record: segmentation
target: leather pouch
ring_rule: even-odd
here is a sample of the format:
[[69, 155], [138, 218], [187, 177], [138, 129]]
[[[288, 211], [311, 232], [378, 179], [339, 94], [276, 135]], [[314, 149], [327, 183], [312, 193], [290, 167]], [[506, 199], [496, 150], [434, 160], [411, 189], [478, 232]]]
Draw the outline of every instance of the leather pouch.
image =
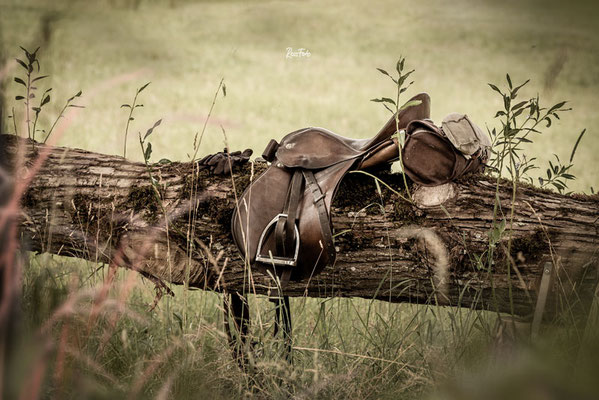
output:
[[[478, 137], [473, 124], [467, 118], [454, 118], [446, 119], [451, 130], [452, 140], [445, 134], [445, 130], [437, 126], [430, 120], [423, 120], [413, 121], [406, 127], [406, 140], [402, 152], [402, 156], [404, 172], [415, 182], [424, 186], [436, 186], [452, 181], [468, 173], [474, 172], [480, 169], [486, 161], [487, 147], [480, 144], [484, 139]], [[453, 141], [457, 143], [462, 150], [459, 150]], [[474, 127], [470, 129], [466, 124]], [[478, 129], [483, 136], [485, 134]]]

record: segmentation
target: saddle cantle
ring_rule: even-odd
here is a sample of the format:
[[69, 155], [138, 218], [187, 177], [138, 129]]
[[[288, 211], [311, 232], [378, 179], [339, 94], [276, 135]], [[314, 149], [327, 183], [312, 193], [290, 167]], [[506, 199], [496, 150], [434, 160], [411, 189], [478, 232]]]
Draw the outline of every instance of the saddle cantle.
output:
[[[352, 139], [343, 137], [322, 128], [305, 128], [288, 134], [278, 143], [272, 139], [262, 155], [271, 164], [265, 172], [249, 185], [238, 201], [232, 220], [232, 230], [233, 238], [242, 256], [251, 266], [264, 272], [269, 271], [280, 277], [282, 284], [289, 280], [300, 280], [316, 275], [326, 266], [334, 263], [336, 254], [330, 220], [330, 207], [340, 182], [348, 171], [373, 167], [397, 159], [399, 154], [397, 143], [392, 137], [397, 131], [396, 120], [394, 115], [372, 139]], [[405, 129], [410, 121], [428, 118], [430, 113], [430, 98], [426, 93], [415, 95], [411, 100], [419, 100], [420, 104], [409, 107], [399, 112], [399, 129]]]

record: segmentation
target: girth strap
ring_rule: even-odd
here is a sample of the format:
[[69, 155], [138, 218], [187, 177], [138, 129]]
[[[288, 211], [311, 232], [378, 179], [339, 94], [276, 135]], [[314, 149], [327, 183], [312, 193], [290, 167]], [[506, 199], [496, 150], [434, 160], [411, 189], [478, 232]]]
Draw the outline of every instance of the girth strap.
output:
[[326, 208], [325, 200], [325, 196], [317, 182], [316, 178], [311, 170], [302, 170], [304, 178], [313, 196], [313, 204], [317, 209], [324, 243], [322, 243], [323, 251], [327, 254], [329, 263], [333, 262], [336, 255], [331, 228], [329, 213]]

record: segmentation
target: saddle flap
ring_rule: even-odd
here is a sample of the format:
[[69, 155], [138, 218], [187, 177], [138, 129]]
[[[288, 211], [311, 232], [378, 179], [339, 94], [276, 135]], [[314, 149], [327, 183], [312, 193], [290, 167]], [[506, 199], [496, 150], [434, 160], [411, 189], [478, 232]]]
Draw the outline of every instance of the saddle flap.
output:
[[[246, 189], [240, 198], [232, 218], [232, 230], [233, 238], [242, 256], [251, 265], [262, 271], [271, 270], [281, 273], [281, 268], [292, 268], [291, 280], [300, 280], [317, 274], [326, 266], [334, 263], [335, 258], [334, 247], [327, 240], [322, 227], [322, 216], [315, 204], [316, 198], [311, 185], [307, 185], [303, 188], [298, 209], [297, 226], [300, 241], [294, 240], [294, 245], [299, 245], [299, 250], [294, 248], [290, 257], [277, 257], [277, 246], [273, 227], [273, 223], [284, 209], [288, 190], [294, 171], [291, 169], [273, 164]], [[352, 164], [348, 161], [339, 163], [329, 168], [325, 168], [314, 173], [314, 178], [322, 194], [326, 213], [327, 223], [330, 223], [329, 215], [330, 205], [340, 181]], [[287, 263], [287, 258], [295, 258], [294, 265]]]

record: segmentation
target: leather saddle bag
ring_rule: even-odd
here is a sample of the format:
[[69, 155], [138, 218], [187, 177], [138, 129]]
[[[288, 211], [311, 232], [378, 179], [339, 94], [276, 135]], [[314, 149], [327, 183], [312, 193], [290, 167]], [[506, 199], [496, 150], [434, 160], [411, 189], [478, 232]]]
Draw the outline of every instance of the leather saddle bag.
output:
[[402, 151], [402, 157], [404, 172], [415, 182], [424, 186], [434, 186], [447, 183], [469, 173], [475, 172], [482, 168], [488, 159], [488, 154], [491, 143], [488, 136], [465, 115], [453, 113], [444, 118], [441, 128], [437, 126], [429, 119], [413, 121], [406, 127], [406, 139]]

